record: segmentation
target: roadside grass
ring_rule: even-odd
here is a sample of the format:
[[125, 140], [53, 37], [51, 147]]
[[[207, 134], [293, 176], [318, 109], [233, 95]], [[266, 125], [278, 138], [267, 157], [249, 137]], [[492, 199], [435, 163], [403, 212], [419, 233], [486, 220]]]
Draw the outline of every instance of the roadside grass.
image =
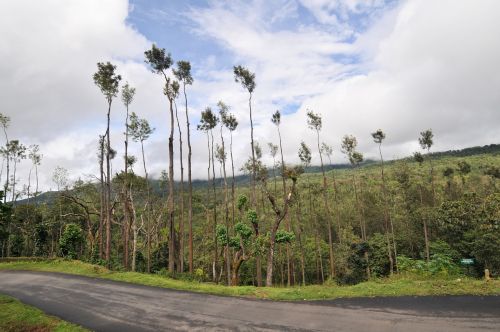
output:
[[351, 286], [339, 286], [334, 284], [286, 287], [261, 287], [247, 286], [229, 287], [221, 285], [191, 281], [178, 280], [159, 275], [134, 272], [119, 272], [111, 271], [103, 267], [78, 261], [71, 261], [59, 259], [46, 261], [24, 261], [0, 263], [0, 270], [22, 270], [56, 272], [100, 278], [105, 279], [166, 288], [219, 295], [248, 297], [255, 298], [278, 300], [310, 300], [333, 299], [343, 297], [403, 296], [450, 295], [500, 295], [500, 279], [494, 279], [487, 281], [468, 278], [424, 278], [411, 275], [398, 275], [390, 278], [376, 279]]
[[78, 326], [47, 315], [35, 308], [24, 304], [17, 300], [8, 296], [0, 295], [0, 331], [11, 332], [25, 331], [38, 332], [50, 332], [54, 331], [61, 332], [83, 332], [88, 330]]

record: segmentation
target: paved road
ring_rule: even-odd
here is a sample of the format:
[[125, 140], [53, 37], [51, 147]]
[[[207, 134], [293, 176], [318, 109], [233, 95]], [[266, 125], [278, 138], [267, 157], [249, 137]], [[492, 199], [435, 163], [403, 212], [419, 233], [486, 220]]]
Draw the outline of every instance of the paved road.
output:
[[500, 296], [482, 297], [457, 296], [449, 297], [412, 297], [345, 299], [325, 301], [293, 303], [214, 296], [130, 284], [84, 277], [40, 272], [0, 271], [0, 292], [18, 298], [23, 302], [37, 307], [48, 313], [97, 331], [233, 331], [402, 331], [406, 332], [445, 331], [500, 331]]

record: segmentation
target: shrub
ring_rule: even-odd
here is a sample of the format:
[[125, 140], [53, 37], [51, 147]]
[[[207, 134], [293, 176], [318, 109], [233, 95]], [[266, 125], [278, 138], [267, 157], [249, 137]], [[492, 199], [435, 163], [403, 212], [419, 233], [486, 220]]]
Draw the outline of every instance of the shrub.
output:
[[78, 254], [81, 249], [82, 243], [84, 239], [82, 230], [80, 226], [72, 223], [65, 225], [65, 229], [59, 241], [59, 245], [62, 256], [66, 258], [73, 259], [78, 258]]

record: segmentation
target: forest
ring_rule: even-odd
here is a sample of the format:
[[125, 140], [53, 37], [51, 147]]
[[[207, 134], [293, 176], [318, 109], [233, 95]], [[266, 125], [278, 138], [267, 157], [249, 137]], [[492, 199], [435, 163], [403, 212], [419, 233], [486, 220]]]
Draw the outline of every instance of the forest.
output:
[[[0, 237], [1, 257], [61, 257], [89, 262], [117, 270], [160, 274], [174, 278], [212, 282], [228, 285], [285, 286], [333, 283], [344, 285], [401, 273], [414, 273], [426, 276], [460, 276], [481, 277], [487, 268], [494, 277], [500, 274], [500, 147], [494, 144], [457, 151], [437, 152], [432, 151], [436, 138], [432, 130], [422, 128], [418, 140], [421, 151], [408, 151], [408, 158], [384, 160], [385, 131], [375, 128], [371, 135], [379, 153], [379, 160], [365, 160], [355, 136], [343, 135], [338, 152], [324, 142], [329, 130], [323, 126], [321, 113], [310, 109], [304, 122], [317, 143], [312, 146], [302, 143], [296, 147], [300, 164], [289, 163], [284, 157], [282, 145], [287, 143], [280, 130], [285, 125], [280, 111], [269, 111], [269, 120], [275, 125], [277, 141], [259, 142], [255, 140], [252, 112], [256, 75], [244, 66], [233, 66], [234, 79], [248, 99], [250, 135], [247, 139], [251, 152], [241, 169], [235, 169], [233, 155], [233, 133], [240, 123], [223, 100], [200, 113], [200, 123], [190, 123], [189, 88], [194, 82], [189, 61], [175, 61], [165, 49], [153, 46], [143, 54], [152, 74], [160, 75], [164, 82], [165, 106], [169, 121], [168, 166], [159, 179], [150, 177], [144, 144], [155, 131], [148, 121], [130, 110], [137, 90], [122, 80], [114, 64], [99, 62], [92, 78], [107, 105], [102, 111], [106, 127], [96, 147], [95, 162], [99, 170], [95, 180], [69, 182], [68, 170], [58, 166], [51, 175], [58, 191], [42, 193], [39, 189], [38, 168], [44, 160], [38, 145], [26, 146], [18, 140], [9, 138], [10, 116], [0, 114], [5, 143], [0, 149], [2, 155], [0, 218]], [[192, 131], [202, 132], [206, 137], [206, 180], [192, 179]], [[124, 156], [118, 156], [111, 142], [110, 115], [120, 101], [123, 105]], [[26, 183], [20, 183], [17, 170], [21, 162], [31, 164]], [[333, 153], [345, 155], [348, 165], [332, 165]], [[141, 147], [141, 156], [133, 156], [128, 153], [130, 143]], [[263, 154], [270, 154], [274, 163], [267, 165], [263, 162]], [[180, 112], [185, 112], [186, 124], [179, 121]], [[180, 164], [174, 164], [174, 155], [179, 156]]]

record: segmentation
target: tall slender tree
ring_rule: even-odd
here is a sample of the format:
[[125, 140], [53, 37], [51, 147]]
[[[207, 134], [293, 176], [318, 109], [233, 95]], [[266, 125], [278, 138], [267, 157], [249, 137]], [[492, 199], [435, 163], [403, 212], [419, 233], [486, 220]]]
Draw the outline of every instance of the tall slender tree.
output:
[[175, 238], [174, 215], [174, 171], [173, 166], [174, 152], [173, 148], [174, 140], [174, 114], [173, 103], [178, 94], [179, 90], [178, 83], [167, 76], [167, 72], [173, 63], [170, 53], [166, 53], [165, 49], [156, 47], [153, 43], [151, 50], [145, 51], [145, 62], [148, 63], [152, 71], [153, 72], [163, 76], [165, 80], [164, 93], [167, 97], [169, 102], [170, 120], [170, 131], [168, 147], [169, 147], [169, 169], [168, 173], [169, 177], [169, 194], [168, 198], [169, 216], [169, 255], [168, 268], [171, 273], [173, 273], [175, 269]]
[[[338, 189], [337, 182], [333, 168], [331, 172], [332, 174], [333, 190], [334, 196], [334, 200], [335, 204], [334, 206], [336, 219], [337, 229], [338, 236], [337, 237], [340, 244], [342, 244], [341, 227], [341, 219], [339, 206], [340, 204]], [[329, 161], [329, 166], [331, 167], [333, 166], [332, 159], [333, 151], [333, 147], [329, 145], [322, 141], [321, 149], [322, 153], [326, 155]]]
[[255, 79], [255, 74], [250, 72], [248, 69], [240, 65], [233, 67], [234, 76], [235, 82], [240, 83], [244, 89], [248, 90], [249, 96], [248, 103], [249, 107], [249, 111], [251, 131], [251, 146], [252, 166], [253, 170], [252, 175], [252, 205], [255, 209], [256, 205], [256, 160], [255, 156], [254, 135], [253, 121], [252, 110], [252, 97], [256, 86]]
[[217, 105], [219, 110], [220, 125], [220, 129], [221, 145], [217, 150], [217, 155], [222, 167], [223, 172], [224, 186], [224, 216], [226, 231], [226, 249], [225, 247], [226, 255], [226, 263], [227, 283], [229, 287], [231, 284], [231, 254], [229, 244], [230, 244], [229, 235], [230, 231], [229, 222], [229, 205], [228, 188], [226, 170], [226, 161], [227, 157], [224, 138], [223, 132], [223, 128], [226, 126], [229, 108], [226, 104], [221, 101], [219, 101]]
[[[251, 72], [246, 68], [240, 65], [233, 67], [234, 77], [236, 82], [241, 84], [243, 88], [247, 90], [249, 94], [248, 105], [249, 103], [249, 112], [251, 132], [251, 146], [252, 168], [252, 191], [251, 200], [252, 206], [255, 210], [257, 208], [256, 185], [256, 171], [257, 169], [255, 152], [254, 133], [252, 110], [252, 97], [256, 86], [255, 79], [255, 74]], [[260, 256], [257, 256], [256, 259], [257, 280], [257, 284], [259, 287], [262, 286], [262, 280], [261, 263]]]
[[316, 132], [317, 144], [317, 148], [320, 159], [320, 162], [323, 180], [323, 198], [324, 208], [326, 215], [328, 230], [329, 251], [330, 275], [331, 279], [335, 277], [335, 265], [333, 249], [333, 243], [332, 224], [330, 215], [331, 215], [328, 203], [327, 180], [324, 167], [323, 159], [322, 150], [320, 146], [320, 132], [322, 128], [322, 119], [320, 114], [315, 113], [312, 111], [307, 111], [307, 121], [308, 127]]
[[292, 197], [295, 192], [296, 185], [298, 178], [302, 172], [301, 167], [291, 168], [286, 169], [284, 175], [292, 180], [292, 186], [283, 203], [281, 208], [273, 195], [263, 187], [266, 193], [267, 198], [271, 204], [273, 211], [275, 215], [275, 219], [270, 230], [267, 262], [266, 277], [266, 286], [271, 287], [273, 283], [273, 268], [275, 248], [277, 242], [289, 242], [293, 235], [288, 232], [284, 232], [280, 234], [280, 240], [277, 237], [280, 224], [287, 214], [288, 212]]
[[17, 140], [10, 140], [7, 146], [8, 153], [7, 154], [13, 164], [12, 192], [12, 197], [11, 202], [15, 203], [19, 195], [16, 191], [16, 187], [17, 181], [16, 176], [17, 170], [17, 166], [22, 160], [26, 159], [26, 150], [27, 150], [26, 146]]
[[[219, 119], [215, 114], [210, 107], [207, 107], [203, 113], [202, 111], [200, 123], [198, 129], [207, 132], [207, 138], [209, 141], [209, 166], [212, 165], [212, 181], [213, 223], [213, 231], [214, 253], [212, 265], [213, 280], [216, 282], [218, 281], [217, 274], [217, 260], [218, 256], [217, 243], [217, 236], [216, 232], [217, 224], [217, 202], [215, 181], [214, 152], [214, 144], [213, 129], [217, 126]], [[209, 175], [210, 178], [210, 172]]]
[[133, 100], [135, 93], [135, 88], [131, 87], [128, 82], [122, 87], [121, 96], [122, 101], [126, 109], [125, 126], [125, 138], [124, 145], [125, 149], [124, 160], [124, 181], [122, 191], [122, 199], [124, 215], [123, 229], [124, 237], [124, 266], [127, 270], [129, 266], [129, 236], [131, 224], [133, 216], [131, 206], [132, 199], [131, 198], [130, 182], [128, 178], [129, 160], [128, 152], [129, 136], [129, 107]]
[[430, 150], [434, 142], [433, 141], [434, 134], [433, 133], [431, 128], [420, 133], [419, 144], [420, 144], [422, 149], [427, 151], [427, 158], [429, 162], [430, 168], [430, 180], [432, 192], [432, 203], [434, 207], [435, 203], [436, 196], [434, 183], [434, 169], [430, 152]]
[[230, 113], [225, 112], [224, 116], [221, 116], [221, 120], [224, 125], [230, 132], [230, 144], [229, 148], [231, 163], [232, 173], [231, 190], [232, 212], [232, 224], [235, 225], [235, 199], [236, 201], [235, 194], [235, 176], [234, 167], [233, 148], [232, 150], [233, 142], [233, 132], [237, 129], [238, 123], [234, 115]]
[[184, 241], [185, 237], [184, 224], [184, 172], [183, 149], [182, 132], [180, 124], [177, 105], [174, 99], [175, 115], [178, 129], [179, 139], [179, 149], [180, 171], [181, 179], [180, 183], [179, 198], [180, 205], [179, 236], [179, 259], [178, 272], [184, 272]]
[[174, 215], [175, 211], [174, 202], [174, 152], [173, 148], [174, 140], [174, 117], [173, 104], [179, 93], [179, 85], [177, 81], [173, 81], [168, 76], [166, 82], [164, 89], [164, 93], [168, 98], [170, 105], [170, 129], [171, 127], [169, 138], [169, 169], [168, 173], [169, 177], [169, 195], [168, 199], [169, 213], [169, 271], [174, 272], [175, 268], [175, 261], [177, 249], [176, 246], [176, 237]]
[[111, 199], [111, 158], [112, 154], [110, 136], [110, 123], [111, 105], [114, 97], [116, 97], [119, 90], [119, 83], [121, 80], [121, 76], [115, 73], [116, 67], [109, 62], [105, 63], [101, 63], [97, 63], [98, 71], [93, 76], [94, 82], [99, 88], [105, 97], [108, 105], [107, 118], [107, 127], [105, 135], [106, 141], [105, 149], [106, 165], [106, 243], [105, 258], [109, 267], [111, 263], [111, 228], [112, 208], [110, 203]]
[[5, 148], [1, 150], [3, 156], [6, 163], [6, 180], [4, 185], [3, 200], [4, 204], [6, 203], [8, 190], [9, 189], [10, 169], [10, 162], [9, 149], [7, 148], [9, 144], [9, 139], [7, 131], [10, 125], [10, 117], [0, 113], [0, 124], [2, 127], [4, 133], [5, 141]]
[[[392, 276], [394, 269], [394, 261], [392, 253], [391, 244], [389, 234], [392, 233], [393, 246], [394, 252], [394, 257], [397, 259], [396, 248], [393, 225], [389, 210], [389, 204], [385, 177], [384, 172], [384, 161], [381, 148], [383, 141], [386, 137], [385, 133], [380, 129], [379, 129], [371, 134], [375, 142], [378, 146], [381, 164], [382, 193], [383, 201], [384, 226], [386, 237], [388, 256], [390, 264], [390, 273]], [[388, 229], [391, 228], [391, 231]], [[396, 264], [397, 267], [397, 260]]]
[[[285, 165], [283, 152], [282, 139], [280, 130], [281, 120], [281, 114], [279, 110], [276, 110], [273, 114], [271, 118], [271, 122], [276, 126], [278, 135], [281, 160], [281, 174], [283, 193], [283, 198], [285, 201], [287, 192], [286, 191], [286, 179], [284, 173], [286, 165]], [[291, 252], [290, 245], [288, 242], [286, 245], [287, 267], [287, 285], [290, 286], [291, 282], [292, 275], [291, 274], [292, 269]], [[289, 233], [291, 230], [290, 215], [285, 216], [286, 229]]]
[[28, 157], [31, 161], [32, 163], [32, 167], [30, 168], [28, 180], [28, 191], [27, 189], [28, 202], [29, 204], [30, 198], [31, 176], [33, 169], [35, 170], [35, 182], [36, 184], [35, 191], [33, 194], [34, 197], [36, 197], [38, 192], [39, 181], [38, 176], [38, 166], [40, 165], [42, 157], [42, 154], [40, 153], [40, 149], [39, 145], [34, 144], [29, 146], [28, 153]]
[[188, 226], [189, 229], [188, 234], [188, 245], [189, 249], [188, 258], [189, 272], [193, 274], [193, 230], [192, 225], [193, 217], [192, 198], [193, 194], [192, 183], [192, 150], [190, 138], [190, 127], [188, 107], [188, 101], [186, 91], [186, 85], [192, 85], [193, 81], [191, 74], [191, 64], [187, 61], [177, 61], [177, 70], [174, 70], [174, 74], [179, 81], [182, 82], [185, 105], [185, 110], [187, 133], [188, 155]]
[[[362, 201], [362, 197], [359, 197], [356, 182], [355, 170], [363, 160], [363, 156], [360, 152], [356, 151], [357, 143], [357, 138], [351, 135], [344, 135], [341, 145], [341, 152], [346, 155], [350, 163], [353, 170], [352, 175], [352, 180], [354, 191], [356, 204], [359, 212], [359, 219], [361, 238], [365, 243], [367, 242], [366, 225], [365, 217], [364, 208]], [[364, 250], [364, 255], [366, 263], [366, 273], [368, 280], [371, 276], [371, 272], [369, 264], [368, 250]]]
[[[133, 111], [130, 117], [130, 122], [128, 126], [129, 132], [134, 142], [139, 142], [141, 146], [142, 163], [145, 176], [147, 199], [146, 205], [148, 207], [146, 215], [146, 237], [147, 247], [146, 268], [147, 272], [150, 272], [151, 266], [151, 232], [150, 228], [151, 224], [151, 189], [148, 172], [146, 165], [146, 161], [144, 149], [144, 143], [153, 133], [155, 129], [151, 127], [146, 119], [139, 118]], [[135, 255], [134, 255], [132, 264], [135, 266]]]

